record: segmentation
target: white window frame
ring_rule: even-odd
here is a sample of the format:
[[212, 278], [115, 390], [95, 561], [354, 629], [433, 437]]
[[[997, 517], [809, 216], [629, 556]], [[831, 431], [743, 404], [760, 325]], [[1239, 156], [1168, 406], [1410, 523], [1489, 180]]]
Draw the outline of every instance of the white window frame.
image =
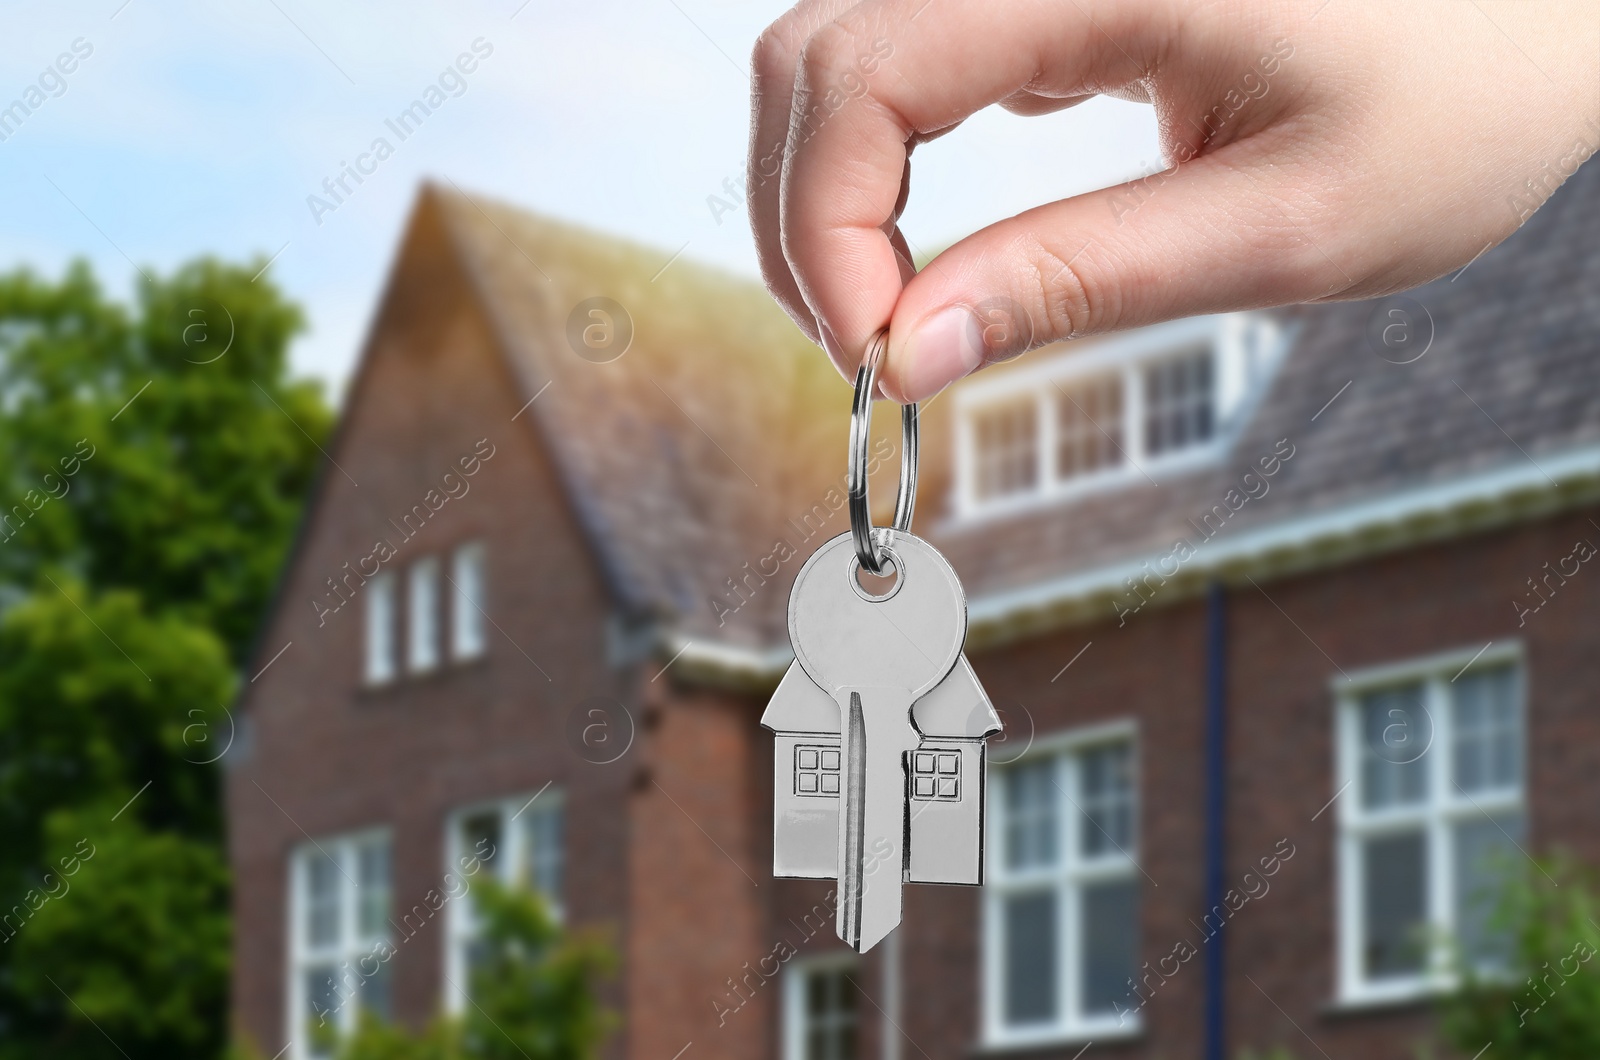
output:
[[[565, 922], [564, 890], [568, 864], [565, 792], [551, 784], [541, 789], [509, 798], [480, 802], [459, 808], [448, 815], [446, 823], [446, 871], [462, 877], [462, 865], [469, 862], [476, 852], [462, 844], [461, 829], [467, 819], [487, 813], [500, 814], [502, 847], [495, 851], [492, 865], [498, 881], [505, 884], [526, 882], [518, 878], [524, 862], [526, 835], [520, 821], [532, 812], [561, 814], [560, 882], [556, 893], [540, 892], [557, 924]], [[465, 1010], [468, 972], [465, 952], [477, 933], [470, 903], [471, 889], [478, 877], [465, 877], [467, 889], [463, 898], [450, 901], [447, 907], [445, 961], [447, 978], [444, 986], [447, 1010], [455, 1014]]]
[[[1272, 318], [1261, 314], [1233, 313], [1187, 319], [1137, 330], [1117, 337], [1035, 352], [1036, 363], [961, 382], [956, 389], [954, 519], [962, 522], [1008, 515], [1138, 481], [1155, 472], [1172, 473], [1203, 466], [1219, 459], [1269, 381], [1287, 346], [1286, 335]], [[1145, 444], [1145, 369], [1152, 364], [1202, 349], [1212, 352], [1213, 428], [1209, 440], [1156, 456], [1147, 455]], [[1110, 374], [1121, 375], [1123, 408], [1121, 437], [1115, 439], [1123, 460], [1108, 467], [1062, 479], [1058, 471], [1057, 404], [1074, 385]], [[1036, 402], [1037, 445], [1036, 478], [1033, 488], [998, 497], [983, 498], [978, 491], [975, 418], [983, 412], [1030, 398]]]
[[[387, 904], [392, 914], [394, 867], [392, 831], [386, 827], [377, 827], [302, 844], [293, 849], [289, 860], [286, 1033], [291, 1060], [313, 1060], [307, 1029], [311, 1015], [303, 990], [303, 976], [311, 967], [348, 962], [353, 977], [363, 975], [358, 962], [381, 946], [394, 947], [389, 915], [385, 919], [386, 930], [378, 935], [360, 936], [359, 849], [377, 842], [387, 846], [389, 869]], [[313, 859], [332, 858], [339, 871], [339, 942], [325, 949], [312, 950], [306, 941], [305, 921], [309, 913], [308, 868]], [[359, 1004], [344, 999], [331, 1017], [339, 1034], [353, 1031]]]
[[398, 675], [399, 635], [398, 579], [394, 571], [382, 571], [370, 579], [365, 587], [363, 641], [363, 666], [364, 682], [369, 686], [382, 686], [394, 681]]
[[441, 571], [438, 556], [424, 556], [414, 561], [407, 570], [406, 642], [408, 672], [415, 675], [430, 672], [439, 667], [441, 660], [441, 618], [444, 596], [441, 590]]
[[488, 581], [486, 547], [482, 541], [471, 541], [458, 546], [452, 553], [451, 587], [450, 644], [452, 660], [459, 662], [482, 657], [487, 653], [487, 609]]
[[[1459, 922], [1454, 887], [1454, 829], [1457, 824], [1483, 818], [1485, 814], [1527, 813], [1528, 727], [1526, 663], [1521, 643], [1510, 640], [1372, 668], [1334, 679], [1337, 824], [1337, 874], [1335, 971], [1339, 1004], [1355, 1006], [1412, 1000], [1455, 988], [1447, 947], [1432, 945], [1422, 973], [1369, 982], [1362, 976], [1362, 946], [1364, 917], [1361, 843], [1368, 838], [1423, 829], [1427, 872], [1426, 907], [1429, 932], [1439, 938], [1449, 938]], [[1360, 778], [1362, 733], [1360, 707], [1363, 694], [1422, 681], [1423, 704], [1432, 726], [1432, 741], [1425, 754], [1436, 755], [1428, 770], [1428, 797], [1422, 804], [1366, 810], [1361, 805]], [[1465, 797], [1453, 787], [1454, 714], [1449, 689], [1458, 677], [1507, 665], [1514, 667], [1523, 752], [1517, 786]]]
[[[818, 955], [793, 961], [785, 968], [782, 985], [782, 1053], [784, 1060], [807, 1060], [805, 1051], [807, 1026], [806, 979], [813, 973], [844, 973], [854, 975], [861, 1001], [866, 1001], [865, 993], [860, 990], [861, 961], [857, 954], [847, 951]], [[857, 1033], [860, 1034], [864, 1026], [862, 1007], [857, 1005]]]
[[[970, 440], [967, 451], [970, 455], [970, 473], [968, 485], [975, 504], [986, 506], [1008, 503], [1014, 497], [1027, 495], [1039, 489], [1041, 479], [1048, 479], [1050, 472], [1046, 467], [1047, 454], [1042, 450], [1046, 444], [1053, 446], [1056, 424], [1042, 422], [1048, 404], [1038, 395], [1012, 393], [995, 399], [965, 411], [960, 420], [960, 428]], [[1032, 412], [1033, 483], [1030, 487], [990, 497], [981, 496], [980, 481], [985, 462], [979, 448], [980, 423], [985, 417], [999, 413], [1013, 417], [1022, 409]], [[1049, 456], [1053, 462], [1053, 451]]]
[[[1137, 724], [1131, 720], [1118, 720], [1063, 732], [1035, 742], [1027, 751], [998, 770], [1048, 757], [1055, 762], [1055, 783], [1063, 792], [1077, 793], [1078, 755], [1102, 745], [1125, 742], [1131, 747], [1133, 779], [1133, 848], [1104, 854], [1085, 862], [1077, 847], [1085, 817], [1063, 798], [1059, 803], [1057, 849], [1061, 856], [1056, 865], [1009, 871], [1004, 862], [1005, 801], [996, 787], [987, 802], [987, 865], [982, 907], [982, 1039], [984, 1048], [1017, 1048], [1124, 1039], [1138, 1036], [1143, 1030], [1142, 1014], [1085, 1016], [1080, 1005], [1081, 938], [1078, 929], [1082, 885], [1116, 879], [1140, 879], [1138, 856], [1141, 834], [1142, 777], [1141, 748]], [[1054, 1024], [1023, 1027], [1008, 1026], [1004, 1019], [1003, 901], [1014, 891], [1036, 891], [1042, 883], [1054, 883], [1057, 895], [1058, 1018]]]

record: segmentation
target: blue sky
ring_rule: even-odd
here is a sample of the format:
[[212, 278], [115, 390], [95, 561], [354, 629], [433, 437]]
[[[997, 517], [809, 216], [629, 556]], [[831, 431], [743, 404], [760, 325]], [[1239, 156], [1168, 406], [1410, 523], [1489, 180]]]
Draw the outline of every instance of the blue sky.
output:
[[[749, 91], [744, 66], [755, 37], [786, 5], [732, 0], [610, 0], [576, 5], [537, 0], [312, 4], [309, 0], [97, 0], [75, 5], [12, 5], [0, 43], [0, 109], [24, 94], [61, 52], [92, 50], [60, 84], [47, 77], [43, 102], [0, 146], [0, 269], [25, 264], [54, 275], [73, 257], [87, 257], [114, 294], [128, 296], [135, 264], [165, 272], [201, 252], [237, 259], [278, 254], [269, 275], [308, 310], [311, 328], [294, 349], [294, 365], [342, 392], [419, 180], [429, 176], [639, 240], [755, 276], [755, 255], [743, 210], [717, 214], [707, 200], [743, 171]], [[937, 246], [1018, 209], [1128, 178], [1157, 163], [1155, 124], [1148, 107], [1098, 99], [1063, 115], [1023, 120], [994, 109], [918, 152], [912, 201], [902, 224], [915, 245]], [[477, 40], [492, 50], [448, 101], [403, 143], [384, 127]], [[335, 210], [315, 219], [306, 199], [381, 135], [396, 148]]]

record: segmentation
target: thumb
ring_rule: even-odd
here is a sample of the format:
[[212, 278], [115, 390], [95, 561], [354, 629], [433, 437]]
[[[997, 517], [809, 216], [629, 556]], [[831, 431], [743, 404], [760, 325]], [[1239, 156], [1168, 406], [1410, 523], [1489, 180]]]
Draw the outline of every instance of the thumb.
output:
[[937, 256], [905, 286], [894, 307], [882, 386], [884, 393], [903, 404], [925, 399], [970, 372], [1052, 342], [1203, 313], [1242, 309], [1329, 297], [1353, 284], [1340, 262], [1350, 259], [1340, 233], [1306, 219], [1319, 213], [1311, 197], [1295, 191], [1315, 185], [1294, 163], [1275, 158], [1273, 166], [1249, 166], [1250, 145], [1238, 143], [1150, 177], [1038, 207], [978, 231]]

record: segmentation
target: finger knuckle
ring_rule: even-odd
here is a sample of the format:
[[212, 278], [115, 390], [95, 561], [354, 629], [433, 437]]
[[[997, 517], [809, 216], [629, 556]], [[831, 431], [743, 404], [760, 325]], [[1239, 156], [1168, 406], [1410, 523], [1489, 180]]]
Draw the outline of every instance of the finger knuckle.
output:
[[1027, 256], [1033, 268], [1038, 291], [1036, 302], [1049, 334], [1064, 339], [1094, 333], [1112, 326], [1114, 299], [1112, 291], [1099, 281], [1089, 255], [1089, 247], [1064, 252], [1035, 240], [1031, 245]]
[[803, 43], [803, 31], [793, 11], [769, 25], [757, 38], [751, 53], [750, 66], [756, 92], [769, 84], [778, 84], [786, 87], [792, 78], [796, 52]]
[[814, 92], [837, 82], [851, 70], [858, 50], [855, 31], [840, 22], [833, 22], [822, 27], [802, 44], [798, 65], [798, 84]]

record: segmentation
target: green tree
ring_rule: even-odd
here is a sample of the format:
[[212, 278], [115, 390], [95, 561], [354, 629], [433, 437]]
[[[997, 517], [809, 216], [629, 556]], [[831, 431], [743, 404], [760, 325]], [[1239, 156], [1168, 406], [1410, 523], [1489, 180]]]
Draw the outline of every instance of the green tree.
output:
[[1600, 901], [1593, 873], [1563, 859], [1540, 865], [1544, 871], [1509, 873], [1508, 885], [1497, 908], [1496, 919], [1515, 941], [1509, 966], [1497, 972], [1485, 972], [1461, 962], [1462, 989], [1441, 1002], [1442, 1028], [1446, 1040], [1465, 1056], [1472, 1056], [1493, 1041], [1492, 1055], [1507, 1060], [1569, 1060], [1574, 1057], [1600, 1056], [1600, 959]]
[[228, 952], [227, 886], [216, 758], [232, 735], [228, 706], [317, 468], [332, 416], [314, 385], [289, 379], [287, 349], [302, 316], [253, 266], [201, 260], [141, 283], [132, 308], [110, 301], [81, 263], [54, 281], [23, 270], [0, 276], [0, 836], [0, 1059], [104, 1057], [111, 1044], [128, 1058], [213, 1058], [225, 1044]]
[[[318, 441], [329, 434], [332, 416], [314, 383], [288, 380], [287, 347], [303, 318], [264, 277], [251, 283], [252, 270], [205, 259], [185, 266], [170, 278], [141, 284], [137, 314], [107, 301], [84, 265], [75, 266], [55, 285], [24, 271], [0, 277], [0, 483], [0, 513], [11, 515], [13, 534], [0, 522], [0, 584], [31, 585], [42, 565], [66, 563], [94, 587], [135, 588], [152, 609], [176, 612], [219, 635], [238, 664], [273, 586], [319, 461]], [[75, 475], [63, 474], [82, 440], [94, 451]]]
[[461, 1017], [439, 1019], [418, 1033], [368, 1017], [341, 1047], [338, 1060], [591, 1060], [614, 1024], [614, 1016], [597, 1001], [596, 986], [615, 971], [614, 957], [609, 949], [593, 936], [565, 933], [556, 926], [541, 901], [533, 893], [486, 878], [474, 883], [469, 897], [482, 933], [468, 987], [472, 1002]]

